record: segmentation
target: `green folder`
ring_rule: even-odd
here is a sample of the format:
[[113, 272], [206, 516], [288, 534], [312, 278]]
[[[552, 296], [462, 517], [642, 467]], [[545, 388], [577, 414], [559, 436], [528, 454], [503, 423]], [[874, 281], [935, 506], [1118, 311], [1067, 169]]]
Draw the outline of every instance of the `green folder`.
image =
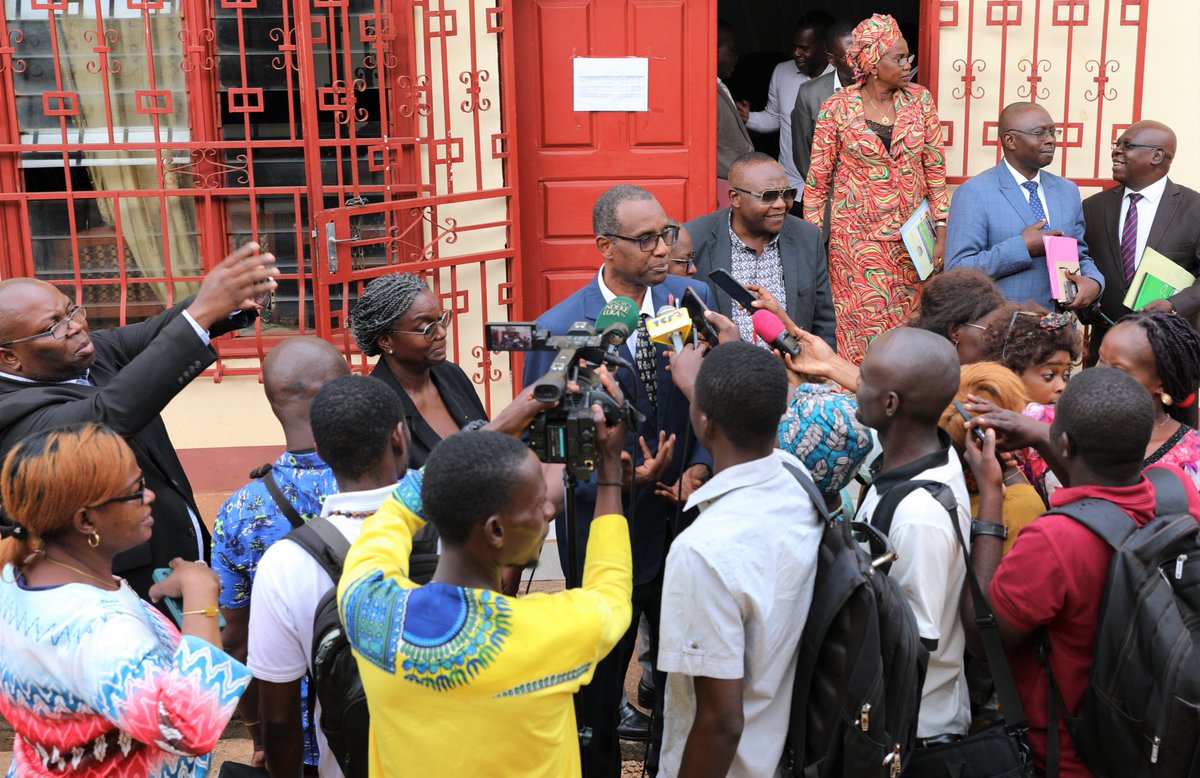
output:
[[1195, 281], [1195, 277], [1174, 262], [1152, 248], [1147, 246], [1122, 303], [1132, 310], [1138, 310], [1151, 301], [1169, 298], [1180, 290], [1189, 286]]

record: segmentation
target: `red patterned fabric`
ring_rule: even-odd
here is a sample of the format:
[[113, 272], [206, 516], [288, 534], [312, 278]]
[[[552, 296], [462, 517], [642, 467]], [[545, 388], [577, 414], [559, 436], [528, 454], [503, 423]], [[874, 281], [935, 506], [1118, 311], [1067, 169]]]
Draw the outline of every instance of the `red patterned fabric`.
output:
[[932, 97], [926, 88], [912, 83], [893, 96], [896, 117], [890, 154], [865, 122], [859, 86], [851, 86], [831, 96], [823, 105], [813, 134], [812, 159], [803, 199], [803, 218], [822, 227], [830, 189], [833, 196], [829, 253], [831, 285], [837, 319], [839, 355], [859, 364], [872, 338], [900, 324], [911, 314], [921, 285], [899, 235], [899, 228], [926, 197], [935, 219], [946, 219], [949, 209], [941, 128]]

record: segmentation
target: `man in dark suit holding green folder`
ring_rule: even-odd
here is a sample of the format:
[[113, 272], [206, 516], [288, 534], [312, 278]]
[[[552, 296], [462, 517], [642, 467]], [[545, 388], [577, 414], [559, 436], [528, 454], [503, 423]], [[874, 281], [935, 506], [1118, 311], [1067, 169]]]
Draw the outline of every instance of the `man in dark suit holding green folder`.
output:
[[[1083, 200], [1083, 208], [1086, 225], [1085, 237], [1098, 270], [1105, 276], [1106, 285], [1100, 300], [1102, 314], [1113, 323], [1131, 310], [1122, 302], [1147, 248], [1152, 248], [1194, 276], [1200, 276], [1200, 193], [1169, 180], [1168, 175], [1176, 150], [1176, 135], [1169, 127], [1157, 121], [1140, 121], [1128, 127], [1112, 145], [1112, 175], [1119, 185]], [[1196, 323], [1200, 312], [1200, 285], [1199, 281], [1167, 298], [1145, 304], [1144, 310], [1175, 311]], [[1110, 325], [1106, 320], [1094, 325], [1088, 359], [1089, 364], [1095, 363], [1100, 341]]]

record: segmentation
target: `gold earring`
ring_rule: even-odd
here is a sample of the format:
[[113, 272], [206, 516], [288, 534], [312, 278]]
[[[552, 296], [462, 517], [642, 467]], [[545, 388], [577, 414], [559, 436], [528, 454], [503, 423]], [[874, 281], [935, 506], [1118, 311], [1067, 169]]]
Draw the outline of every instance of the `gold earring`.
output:
[[1165, 392], [1161, 394], [1161, 400], [1164, 406], [1171, 406], [1173, 403], [1173, 398], [1169, 394]]
[[100, 544], [100, 537], [94, 529], [87, 538], [88, 545], [93, 548], [97, 548]]

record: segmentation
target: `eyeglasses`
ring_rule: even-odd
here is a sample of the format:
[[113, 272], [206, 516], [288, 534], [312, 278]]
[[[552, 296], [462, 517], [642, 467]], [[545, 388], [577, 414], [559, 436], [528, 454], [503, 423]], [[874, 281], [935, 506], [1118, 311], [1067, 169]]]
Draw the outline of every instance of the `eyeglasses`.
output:
[[1164, 148], [1158, 145], [1140, 144], [1132, 143], [1127, 140], [1116, 140], [1110, 143], [1112, 150], [1128, 151], [1132, 149], [1139, 148], [1157, 149], [1165, 152]]
[[1032, 131], [1027, 131], [1016, 129], [1009, 129], [1008, 132], [1014, 132], [1038, 138], [1043, 139], [1052, 134], [1057, 138], [1061, 138], [1063, 134], [1063, 129], [1059, 127], [1052, 128], [1042, 128]]
[[676, 226], [669, 226], [660, 233], [656, 233], [634, 237], [630, 237], [613, 233], [605, 234], [609, 237], [637, 243], [639, 248], [644, 252], [652, 252], [657, 246], [660, 238], [667, 247], [675, 244], [678, 238], [680, 228]]
[[695, 264], [696, 250], [688, 253], [685, 257], [681, 258], [668, 257], [668, 261], [684, 265], [690, 268]]
[[1039, 317], [1037, 328], [1044, 331], [1055, 331], [1069, 325], [1073, 319], [1070, 314], [1054, 312], [1043, 315], [1033, 311], [1025, 311], [1017, 310], [1012, 313], [1002, 348], [1001, 361], [1005, 358], [1008, 345], [1012, 336], [1014, 326], [1018, 316], [1035, 316]]
[[146, 485], [144, 475], [138, 478], [137, 486], [137, 490], [130, 494], [113, 497], [92, 505], [86, 505], [85, 508], [92, 509], [98, 508], [113, 503], [138, 501], [142, 504], [145, 504], [144, 498], [146, 489]]
[[781, 197], [787, 202], [793, 202], [798, 194], [798, 188], [776, 189], [769, 189], [759, 192], [755, 192], [738, 187], [732, 187], [737, 191], [747, 195], [759, 198], [764, 204], [773, 204]]
[[436, 335], [439, 326], [447, 330], [452, 314], [450, 311], [445, 311], [439, 315], [437, 319], [428, 323], [420, 329], [415, 331], [407, 331], [391, 329], [389, 332], [397, 334], [406, 334], [421, 335], [428, 341], [433, 341]]
[[67, 336], [72, 322], [82, 323], [86, 317], [86, 308], [81, 305], [75, 305], [68, 309], [62, 318], [43, 331], [32, 335], [14, 339], [0, 343], [0, 347], [6, 347], [13, 344], [32, 340], [48, 336], [60, 340]]
[[898, 66], [903, 66], [905, 63], [910, 65], [916, 60], [916, 55], [911, 53], [906, 55], [897, 55], [893, 57], [886, 57], [885, 59], [893, 62]]

